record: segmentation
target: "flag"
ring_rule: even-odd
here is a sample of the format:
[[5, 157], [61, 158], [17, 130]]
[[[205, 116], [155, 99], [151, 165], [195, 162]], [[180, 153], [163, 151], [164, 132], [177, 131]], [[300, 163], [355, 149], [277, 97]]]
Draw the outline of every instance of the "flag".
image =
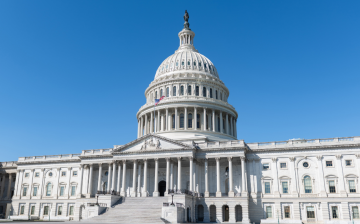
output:
[[155, 105], [156, 105], [164, 98], [166, 97], [164, 96], [163, 96], [159, 99], [155, 99]]

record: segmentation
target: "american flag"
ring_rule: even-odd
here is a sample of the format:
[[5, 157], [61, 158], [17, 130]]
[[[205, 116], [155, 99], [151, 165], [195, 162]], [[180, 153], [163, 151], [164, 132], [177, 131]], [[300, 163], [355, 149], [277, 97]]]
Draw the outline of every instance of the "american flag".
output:
[[155, 105], [157, 105], [161, 100], [165, 98], [165, 96], [163, 96], [159, 99], [155, 99]]

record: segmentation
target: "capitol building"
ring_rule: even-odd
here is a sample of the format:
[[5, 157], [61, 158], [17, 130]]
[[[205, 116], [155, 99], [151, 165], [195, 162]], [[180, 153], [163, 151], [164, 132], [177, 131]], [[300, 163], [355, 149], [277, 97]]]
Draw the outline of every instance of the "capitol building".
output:
[[[360, 223], [359, 209], [360, 205], [360, 137], [340, 137], [324, 139], [294, 139], [277, 142], [248, 143], [237, 135], [238, 112], [228, 101], [230, 91], [222, 81], [214, 64], [197, 50], [194, 45], [195, 33], [191, 30], [186, 12], [184, 27], [178, 34], [180, 47], [160, 64], [153, 80], [145, 91], [146, 104], [142, 105], [136, 115], [137, 123], [137, 138], [124, 145], [116, 145], [110, 148], [78, 151], [73, 154], [20, 157], [17, 161], [0, 163], [0, 218], [22, 220], [80, 221], [96, 223], [197, 223], [222, 222], [235, 223], [326, 223], [330, 224]], [[155, 107], [155, 99], [163, 98]]]

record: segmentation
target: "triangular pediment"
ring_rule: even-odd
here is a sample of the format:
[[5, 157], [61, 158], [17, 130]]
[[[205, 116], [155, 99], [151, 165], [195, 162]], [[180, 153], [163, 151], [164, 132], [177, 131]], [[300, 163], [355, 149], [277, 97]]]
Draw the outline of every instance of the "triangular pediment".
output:
[[146, 135], [141, 137], [127, 144], [121, 146], [113, 150], [114, 153], [118, 152], [123, 152], [150, 151], [167, 150], [188, 149], [194, 149], [194, 147], [190, 145], [175, 141], [171, 139], [167, 138], [154, 134], [148, 134]]

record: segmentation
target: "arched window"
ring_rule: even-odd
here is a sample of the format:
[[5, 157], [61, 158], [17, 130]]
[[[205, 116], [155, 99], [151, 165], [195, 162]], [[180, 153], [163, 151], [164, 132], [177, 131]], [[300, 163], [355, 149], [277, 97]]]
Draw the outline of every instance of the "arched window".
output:
[[172, 128], [175, 129], [175, 114], [173, 114], [172, 117]]
[[176, 96], [176, 86], [174, 86], [173, 89], [173, 96]]
[[220, 132], [220, 118], [218, 117], [217, 121], [218, 119], [218, 132]]
[[304, 179], [304, 183], [305, 193], [312, 193], [312, 187], [311, 180], [310, 176], [305, 176]]
[[160, 92], [160, 97], [163, 96], [163, 89], [161, 89]]
[[196, 96], [199, 96], [199, 86], [196, 86]]
[[190, 65], [190, 61], [188, 61], [188, 65]]
[[213, 98], [212, 89], [211, 87], [210, 90], [210, 98]]
[[216, 89], [215, 94], [216, 99], [218, 99], [218, 91]]
[[169, 97], [169, 87], [167, 87], [166, 90], [166, 97]]
[[196, 66], [196, 62], [194, 60], [193, 65]]
[[48, 183], [46, 187], [46, 196], [51, 196], [52, 184], [50, 183]]
[[181, 96], [184, 95], [184, 86], [181, 86], [180, 89], [180, 94]]
[[206, 87], [203, 87], [203, 97], [206, 97]]
[[199, 67], [201, 67], [201, 62], [199, 62]]
[[188, 115], [188, 128], [192, 128], [192, 115], [190, 112]]
[[182, 112], [180, 115], [180, 128], [184, 128], [184, 115]]
[[155, 91], [155, 99], [157, 99], [157, 91]]
[[188, 95], [191, 95], [191, 86], [189, 84], [188, 89]]
[[200, 129], [200, 114], [197, 114], [197, 125], [196, 123], [198, 129], [199, 127]]

